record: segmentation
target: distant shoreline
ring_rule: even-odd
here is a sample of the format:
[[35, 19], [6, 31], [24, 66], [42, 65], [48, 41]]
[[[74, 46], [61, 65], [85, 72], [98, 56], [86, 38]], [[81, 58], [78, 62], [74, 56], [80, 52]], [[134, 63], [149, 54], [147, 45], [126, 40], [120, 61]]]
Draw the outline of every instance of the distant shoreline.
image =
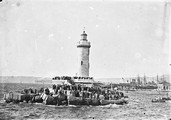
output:
[[[0, 83], [27, 83], [42, 84], [51, 84], [51, 82], [52, 78], [48, 77], [44, 77], [30, 76], [0, 76]], [[97, 82], [114, 83], [126, 83], [131, 81], [131, 79], [136, 79], [136, 77], [132, 77], [128, 78], [95, 78], [93, 79]], [[147, 81], [148, 83], [148, 81], [152, 81], [157, 82], [156, 77], [146, 77]], [[170, 77], [171, 79], [170, 75], [165, 75], [165, 81], [170, 82], [171, 82]], [[141, 80], [145, 79], [143, 78], [145, 77], [140, 77]], [[164, 76], [159, 76], [159, 81], [161, 77], [162, 77]]]

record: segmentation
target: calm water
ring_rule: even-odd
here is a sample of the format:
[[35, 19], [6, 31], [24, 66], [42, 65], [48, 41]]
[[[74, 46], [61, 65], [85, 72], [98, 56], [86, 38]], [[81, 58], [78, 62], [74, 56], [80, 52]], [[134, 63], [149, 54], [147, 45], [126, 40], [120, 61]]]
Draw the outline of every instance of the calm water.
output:
[[90, 106], [74, 106], [64, 107], [50, 106], [46, 106], [42, 104], [29, 104], [25, 103], [17, 104], [11, 104], [3, 103], [3, 94], [8, 92], [12, 90], [16, 90], [15, 91], [24, 89], [29, 87], [38, 88], [42, 87], [44, 85], [28, 84], [1, 84], [0, 87], [0, 119], [4, 120], [5, 119], [9, 120], [10, 119], [17, 119], [15, 120], [24, 119], [113, 119], [118, 120], [122, 119], [127, 120], [146, 120], [144, 119], [153, 120], [169, 120], [171, 117], [171, 101], [168, 101], [164, 103], [152, 103], [151, 100], [152, 99], [159, 96], [166, 96], [166, 92], [148, 91], [131, 91], [125, 94], [129, 96], [129, 104], [120, 106], [121, 105], [117, 105], [97, 106], [98, 107]]

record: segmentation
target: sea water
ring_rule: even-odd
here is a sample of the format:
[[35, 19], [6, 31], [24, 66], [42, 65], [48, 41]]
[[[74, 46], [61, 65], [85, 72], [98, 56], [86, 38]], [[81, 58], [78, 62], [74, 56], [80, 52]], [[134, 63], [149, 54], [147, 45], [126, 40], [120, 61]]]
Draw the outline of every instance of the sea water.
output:
[[[45, 88], [45, 85], [37, 84], [1, 84], [0, 87], [0, 119], [2, 120], [7, 119], [5, 120], [14, 119], [18, 120], [29, 119], [105, 119], [126, 120], [167, 120], [171, 119], [171, 102], [169, 101], [162, 103], [152, 103], [151, 100], [157, 97], [161, 97], [166, 96], [167, 92], [159, 92], [154, 90], [150, 91], [133, 91], [125, 92], [125, 93], [129, 98], [129, 103], [125, 105], [119, 105], [111, 104], [104, 106], [76, 106], [72, 105], [66, 106], [55, 106], [51, 105], [49, 106], [42, 104], [21, 103], [19, 104], [8, 103], [4, 103], [3, 98], [3, 94], [12, 91], [22, 90], [22, 89], [30, 87], [35, 88], [40, 88], [44, 86]], [[50, 88], [51, 85], [46, 86]]]

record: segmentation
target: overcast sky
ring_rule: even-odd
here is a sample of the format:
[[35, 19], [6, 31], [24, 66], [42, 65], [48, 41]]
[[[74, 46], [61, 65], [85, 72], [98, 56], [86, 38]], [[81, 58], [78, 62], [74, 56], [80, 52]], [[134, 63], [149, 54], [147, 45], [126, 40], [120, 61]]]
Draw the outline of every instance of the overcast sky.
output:
[[166, 33], [168, 24], [168, 14], [163, 14], [168, 10], [164, 10], [164, 2], [136, 2], [130, 1], [126, 2], [112, 1], [106, 1], [92, 2], [88, 1], [82, 2], [75, 1], [69, 2], [59, 2], [44, 0], [7, 0], [0, 3], [0, 48], [1, 46], [0, 55], [0, 75], [33, 76], [48, 76], [52, 77], [58, 75], [70, 75], [72, 76], [76, 74], [78, 70], [78, 65], [77, 42], [81, 39], [80, 35], [85, 27], [85, 30], [88, 35], [88, 39], [91, 43], [90, 54], [90, 75], [96, 78], [117, 77], [131, 77], [139, 75], [142, 76], [145, 74], [148, 76], [152, 76], [164, 74], [169, 74], [169, 40]]

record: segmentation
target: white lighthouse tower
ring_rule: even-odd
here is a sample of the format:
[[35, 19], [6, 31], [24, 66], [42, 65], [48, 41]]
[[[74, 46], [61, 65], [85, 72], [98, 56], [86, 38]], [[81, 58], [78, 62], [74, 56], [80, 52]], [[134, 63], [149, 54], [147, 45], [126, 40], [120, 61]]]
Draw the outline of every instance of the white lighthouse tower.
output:
[[78, 61], [78, 68], [79, 66], [78, 76], [85, 77], [89, 77], [89, 66], [90, 68], [89, 60], [89, 56], [90, 50], [89, 50], [91, 46], [89, 41], [87, 39], [87, 33], [86, 35], [85, 31], [84, 29], [82, 35], [81, 33], [81, 38], [77, 45], [78, 50], [79, 54]]

